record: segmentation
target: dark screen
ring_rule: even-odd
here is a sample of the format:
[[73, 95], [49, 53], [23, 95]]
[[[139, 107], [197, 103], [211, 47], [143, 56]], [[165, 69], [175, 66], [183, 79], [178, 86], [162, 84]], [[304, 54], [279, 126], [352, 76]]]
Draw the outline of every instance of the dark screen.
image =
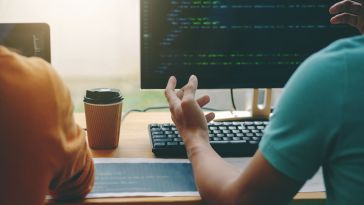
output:
[[42, 58], [47, 61], [51, 63], [50, 48], [50, 34], [49, 25], [42, 23], [9, 23], [5, 24], [0, 24], [0, 44], [20, 54], [25, 56], [30, 57], [34, 56]]
[[300, 63], [310, 55], [338, 39], [359, 34], [355, 29], [345, 25], [331, 25], [329, 21], [331, 17], [328, 11], [329, 7], [338, 1], [325, 0], [188, 0], [141, 0], [141, 87], [147, 89], [164, 88], [170, 75], [175, 75], [179, 81], [180, 85], [185, 82], [192, 73], [199, 77], [199, 88], [282, 88]]

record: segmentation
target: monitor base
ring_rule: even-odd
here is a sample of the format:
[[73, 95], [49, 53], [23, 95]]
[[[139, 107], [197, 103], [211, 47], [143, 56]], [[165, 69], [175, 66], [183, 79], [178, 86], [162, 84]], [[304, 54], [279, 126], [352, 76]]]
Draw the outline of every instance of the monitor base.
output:
[[215, 113], [215, 117], [214, 121], [232, 121], [253, 120], [269, 120], [269, 119], [271, 112], [272, 89], [254, 89], [253, 94], [253, 98], [252, 102], [251, 111], [229, 111], [219, 112]]

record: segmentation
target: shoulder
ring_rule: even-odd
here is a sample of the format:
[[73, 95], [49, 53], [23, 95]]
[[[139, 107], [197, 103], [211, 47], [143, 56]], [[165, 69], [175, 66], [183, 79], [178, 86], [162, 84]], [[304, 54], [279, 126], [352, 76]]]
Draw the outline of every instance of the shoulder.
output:
[[[22, 124], [24, 128], [23, 130], [13, 130], [10, 132], [21, 132], [28, 129], [28, 133], [34, 133], [36, 130], [39, 137], [42, 133], [48, 131], [43, 127], [50, 124], [55, 124], [56, 120], [44, 120], [47, 119], [51, 119], [52, 112], [56, 112], [59, 106], [57, 105], [64, 101], [67, 90], [51, 65], [39, 58], [33, 57], [30, 58], [22, 56], [5, 48], [0, 48], [0, 96], [3, 97], [0, 103], [0, 107], [3, 111], [2, 114], [7, 117], [9, 125], [14, 124]], [[44, 123], [39, 123], [40, 119]], [[22, 135], [18, 133], [20, 137]]]
[[340, 119], [343, 117], [343, 108], [347, 84], [348, 66], [348, 62], [352, 62], [352, 57], [351, 53], [363, 53], [364, 45], [364, 37], [356, 37], [337, 41], [324, 48], [311, 56], [302, 63], [288, 82], [267, 128], [260, 144], [260, 149], [266, 159], [276, 168], [286, 175], [291, 177], [300, 181], [304, 181], [308, 179], [313, 175], [326, 159], [330, 150], [330, 145], [342, 128]]
[[[52, 68], [50, 64], [40, 58], [34, 57], [26, 57], [13, 52], [8, 49], [4, 47], [0, 46], [0, 85], [0, 92], [5, 92], [9, 88], [13, 88], [20, 92], [36, 87], [40, 84], [46, 84], [50, 83], [49, 80], [56, 76], [56, 72]], [[1, 89], [1, 87], [8, 88], [5, 90]]]
[[334, 42], [317, 52], [311, 56], [305, 61], [302, 64], [298, 69], [298, 71], [307, 70], [307, 72], [312, 72], [318, 75], [321, 73], [321, 75], [327, 74], [327, 72], [337, 71], [341, 71], [345, 70], [350, 62], [359, 60], [360, 61], [364, 61], [363, 54], [364, 56], [364, 35], [359, 35], [361, 36], [356, 36], [348, 38], [341, 39]]
[[[46, 70], [51, 67], [47, 62], [40, 58], [36, 57], [26, 57], [19, 54], [10, 50], [6, 47], [0, 46], [0, 68], [2, 72], [1, 73], [26, 71], [30, 71], [32, 69], [37, 69], [40, 73], [48, 71]], [[45, 71], [40, 71], [43, 70]]]
[[285, 87], [288, 90], [298, 90], [302, 91], [313, 90], [318, 91], [311, 94], [321, 94], [332, 88], [343, 88], [344, 81], [346, 80], [345, 75], [347, 75], [348, 67], [358, 67], [358, 65], [363, 65], [364, 61], [364, 36], [357, 36], [349, 38], [341, 39], [334, 42], [312, 55], [303, 62], [292, 76]]

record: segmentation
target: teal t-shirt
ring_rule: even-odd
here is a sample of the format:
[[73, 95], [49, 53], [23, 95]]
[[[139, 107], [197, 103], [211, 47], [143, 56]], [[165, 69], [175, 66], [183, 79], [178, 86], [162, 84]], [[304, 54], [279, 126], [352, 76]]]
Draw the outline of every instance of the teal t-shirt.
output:
[[328, 204], [332, 205], [341, 204], [364, 204], [364, 36], [357, 36], [335, 42], [312, 56], [302, 63], [287, 84], [263, 137], [259, 148], [265, 158], [271, 165], [284, 174], [298, 181], [304, 182], [312, 177], [322, 165]]

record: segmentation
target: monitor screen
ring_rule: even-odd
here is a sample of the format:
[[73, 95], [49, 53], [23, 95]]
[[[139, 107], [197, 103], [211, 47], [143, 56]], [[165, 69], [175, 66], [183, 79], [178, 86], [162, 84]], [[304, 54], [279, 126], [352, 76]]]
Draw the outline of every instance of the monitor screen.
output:
[[7, 47], [12, 50], [17, 52], [22, 55], [29, 57], [33, 56], [40, 57], [49, 62], [51, 62], [50, 45], [50, 30], [48, 25], [44, 23], [0, 23], [0, 44]]
[[180, 87], [192, 73], [199, 77], [199, 88], [282, 88], [300, 63], [310, 55], [338, 39], [359, 34], [355, 29], [346, 25], [330, 25], [331, 16], [328, 11], [330, 6], [337, 2], [337, 0], [230, 0], [141, 0], [141, 88], [146, 89], [153, 89], [164, 88], [168, 79], [172, 74], [178, 78]]

